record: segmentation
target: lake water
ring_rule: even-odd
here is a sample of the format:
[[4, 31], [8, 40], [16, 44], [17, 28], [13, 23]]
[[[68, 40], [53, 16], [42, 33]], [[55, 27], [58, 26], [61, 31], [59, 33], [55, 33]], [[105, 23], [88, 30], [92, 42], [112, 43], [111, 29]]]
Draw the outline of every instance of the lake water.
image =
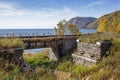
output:
[[[14, 36], [12, 35], [17, 36], [30, 36], [35, 35], [39, 36], [40, 34], [40, 36], [45, 35], [43, 36], [48, 35], [55, 35], [55, 33], [53, 29], [0, 29], [0, 36]], [[97, 30], [85, 29], [80, 29], [80, 32], [83, 34], [92, 33], [96, 31]]]
[[[42, 36], [49, 35], [55, 35], [55, 33], [53, 29], [0, 29], [0, 37], [3, 36], [1, 37], [5, 36], [3, 37], [10, 36], [33, 36], [33, 35], [37, 36], [41, 36], [44, 35]], [[29, 53], [27, 52], [33, 53], [40, 52], [45, 49], [43, 48], [39, 48], [41, 49], [36, 49], [24, 50], [24, 53]], [[80, 29], [80, 32], [83, 34], [91, 33], [96, 32], [96, 30], [86, 29]]]

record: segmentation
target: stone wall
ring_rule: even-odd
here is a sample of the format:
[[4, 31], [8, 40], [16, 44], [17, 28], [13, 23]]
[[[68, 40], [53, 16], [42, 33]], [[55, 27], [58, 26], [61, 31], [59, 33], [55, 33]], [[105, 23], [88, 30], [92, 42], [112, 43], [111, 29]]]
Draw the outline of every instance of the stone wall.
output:
[[111, 43], [110, 41], [99, 41], [101, 42], [97, 42], [96, 44], [85, 43], [81, 42], [77, 42], [77, 50], [73, 55], [72, 53], [73, 59], [73, 61], [76, 63], [74, 64], [81, 65], [89, 65], [87, 66], [94, 64], [99, 61], [102, 57], [107, 55], [106, 51], [107, 52], [109, 50]]
[[57, 52], [58, 51], [53, 49], [55, 48], [49, 48], [49, 52], [48, 56], [49, 60], [54, 61], [58, 60], [59, 58]]
[[51, 47], [49, 50], [49, 56], [48, 56], [50, 60], [54, 60], [52, 61], [58, 60], [62, 57], [66, 55], [68, 55], [66, 54], [77, 46], [76, 43], [77, 45], [76, 40], [68, 40], [70, 41], [66, 40], [62, 40], [58, 42], [60, 43], [59, 44]]
[[95, 60], [85, 57], [74, 54], [72, 54], [73, 58], [73, 62], [77, 65], [83, 65], [88, 66], [92, 65], [96, 63], [96, 60]]
[[20, 67], [20, 70], [27, 71], [25, 70], [29, 71], [28, 70], [30, 71], [31, 69], [29, 65], [24, 61], [23, 56], [23, 49], [19, 48], [14, 48], [16, 49], [4, 49], [0, 50], [0, 58], [2, 58], [6, 60], [10, 63], [14, 64], [19, 67]]
[[77, 48], [78, 52], [77, 50], [78, 53], [77, 54], [81, 55], [88, 58], [93, 59], [95, 60], [100, 58], [101, 52], [101, 50], [100, 45], [94, 44], [85, 43], [81, 42], [78, 42], [77, 44]]

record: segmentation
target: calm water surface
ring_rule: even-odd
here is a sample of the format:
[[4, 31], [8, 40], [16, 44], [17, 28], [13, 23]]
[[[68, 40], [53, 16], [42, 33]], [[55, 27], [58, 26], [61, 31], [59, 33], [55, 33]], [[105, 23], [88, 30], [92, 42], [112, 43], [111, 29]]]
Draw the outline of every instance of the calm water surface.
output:
[[[14, 36], [12, 35], [19, 36], [27, 36], [38, 35], [42, 36], [42, 35], [46, 36], [44, 35], [55, 35], [55, 33], [53, 29], [0, 29], [0, 36]], [[80, 29], [80, 32], [83, 34], [92, 33], [96, 31], [97, 30], [84, 29]]]

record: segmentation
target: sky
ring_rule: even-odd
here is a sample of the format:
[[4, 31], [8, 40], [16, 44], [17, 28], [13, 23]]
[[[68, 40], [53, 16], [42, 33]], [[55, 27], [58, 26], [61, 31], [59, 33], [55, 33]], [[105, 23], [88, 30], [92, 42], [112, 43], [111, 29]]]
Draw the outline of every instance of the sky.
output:
[[120, 0], [0, 0], [0, 29], [41, 29], [54, 28], [59, 21], [64, 19], [67, 20], [68, 20], [74, 17], [94, 17], [98, 18], [101, 16], [117, 10], [120, 10]]

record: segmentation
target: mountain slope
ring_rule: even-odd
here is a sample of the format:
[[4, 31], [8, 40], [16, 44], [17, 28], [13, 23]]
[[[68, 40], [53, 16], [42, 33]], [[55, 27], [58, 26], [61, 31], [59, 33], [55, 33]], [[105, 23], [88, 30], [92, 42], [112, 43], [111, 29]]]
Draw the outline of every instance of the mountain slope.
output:
[[120, 32], [120, 10], [118, 11], [116, 11], [109, 14], [107, 14], [99, 18], [98, 22], [98, 26], [97, 31], [100, 32]]
[[97, 29], [98, 25], [99, 19], [98, 19], [93, 22], [87, 25], [89, 26], [85, 27], [88, 29]]
[[92, 17], [76, 17], [71, 19], [67, 22], [66, 22], [65, 26], [68, 26], [70, 24], [76, 24], [76, 25], [78, 29], [83, 28], [87, 28], [88, 25], [96, 20], [96, 18]]

